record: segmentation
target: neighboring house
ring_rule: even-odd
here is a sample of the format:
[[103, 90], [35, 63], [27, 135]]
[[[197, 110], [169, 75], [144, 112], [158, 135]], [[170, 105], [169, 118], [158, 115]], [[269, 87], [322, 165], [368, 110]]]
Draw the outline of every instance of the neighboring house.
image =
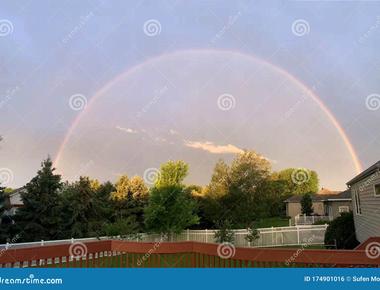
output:
[[[351, 192], [348, 190], [342, 192], [336, 191], [331, 191], [327, 189], [323, 189], [316, 194], [311, 195], [314, 213], [316, 215], [325, 216], [329, 216], [331, 220], [339, 216], [343, 212], [349, 212], [352, 208]], [[301, 202], [303, 195], [295, 195], [284, 201], [286, 204], [286, 214], [294, 220], [295, 217], [302, 214], [302, 209]]]
[[353, 206], [356, 234], [358, 241], [363, 242], [371, 237], [380, 236], [380, 161], [379, 161], [358, 175], [347, 183], [352, 193]]
[[21, 197], [21, 193], [22, 193], [24, 189], [22, 188], [18, 189], [17, 189], [10, 193], [5, 199], [5, 206], [7, 209], [4, 213], [4, 215], [12, 216], [16, 213], [17, 209], [23, 206], [23, 203]]

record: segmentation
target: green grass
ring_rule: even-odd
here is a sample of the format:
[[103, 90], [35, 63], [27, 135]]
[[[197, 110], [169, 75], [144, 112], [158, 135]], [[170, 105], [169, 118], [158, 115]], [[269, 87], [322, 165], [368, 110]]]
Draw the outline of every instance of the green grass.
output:
[[[144, 254], [124, 254], [115, 256], [103, 257], [96, 259], [91, 259], [87, 261], [79, 261], [73, 262], [72, 260], [69, 264], [65, 263], [61, 265], [44, 265], [40, 267], [48, 268], [63, 268], [67, 267], [74, 268], [99, 268], [103, 267], [108, 268], [123, 268], [127, 267], [142, 268], [152, 267], [157, 268], [165, 268], [192, 267], [191, 260], [192, 255], [187, 253], [182, 254], [176, 254], [152, 255], [150, 261], [143, 258]], [[290, 265], [286, 265], [285, 262], [266, 262], [246, 261], [230, 259], [228, 261], [217, 256], [211, 256], [199, 254], [195, 254], [193, 257], [193, 262], [196, 267], [213, 268], [225, 267], [232, 268], [247, 268], [254, 267], [267, 268], [290, 267], [304, 267], [311, 266], [306, 264]], [[318, 267], [318, 265], [314, 265], [313, 266]]]
[[138, 268], [151, 267], [190, 267], [191, 263], [191, 254], [185, 253], [183, 254], [174, 254], [156, 255], [152, 255], [149, 259], [149, 256], [141, 254], [124, 254], [112, 256], [107, 256], [94, 259], [90, 259], [87, 261], [71, 261], [68, 263], [62, 263], [61, 265], [55, 264], [44, 265], [43, 267], [50, 268], [67, 268], [65, 267], [74, 268], [78, 268], [87, 267], [91, 268], [98, 267], [102, 267], [111, 268], [115, 267], [119, 268], [124, 267], [134, 267]]
[[289, 226], [289, 219], [278, 217], [270, 217], [272, 218], [267, 218], [259, 220], [255, 222], [255, 227], [257, 228], [261, 228], [280, 227], [284, 227]]
[[291, 248], [296, 249], [327, 249], [323, 246], [325, 245], [313, 245], [305, 246], [299, 245], [296, 245], [292, 246], [284, 246], [272, 247], [275, 248], [288, 248], [293, 249]]

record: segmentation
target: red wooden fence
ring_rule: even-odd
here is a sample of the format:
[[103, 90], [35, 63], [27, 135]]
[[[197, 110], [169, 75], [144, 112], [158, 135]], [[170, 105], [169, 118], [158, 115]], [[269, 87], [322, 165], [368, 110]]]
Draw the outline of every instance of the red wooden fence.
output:
[[49, 246], [42, 246], [30, 248], [2, 250], [0, 254], [0, 267], [380, 267], [380, 257], [372, 257], [364, 250], [323, 250], [279, 248], [275, 249], [261, 248], [234, 248], [226, 246], [229, 251], [221, 253], [221, 246], [217, 244], [201, 243], [195, 242], [155, 243], [132, 242], [114, 240], [91, 242], [78, 245], [82, 247], [78, 254], [75, 250], [76, 243], [72, 244]]

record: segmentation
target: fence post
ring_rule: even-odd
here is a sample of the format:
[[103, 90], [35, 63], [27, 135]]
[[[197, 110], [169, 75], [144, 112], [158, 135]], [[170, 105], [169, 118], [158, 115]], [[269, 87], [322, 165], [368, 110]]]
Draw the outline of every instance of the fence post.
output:
[[9, 242], [7, 242], [5, 248], [7, 251], [9, 247]]
[[41, 240], [41, 246], [44, 246], [44, 240]]
[[299, 226], [296, 226], [297, 230], [297, 243], [299, 246], [300, 242], [300, 231]]
[[209, 230], [205, 229], [206, 241], [207, 244], [208, 242], [208, 231]]
[[74, 242], [74, 238], [71, 238], [71, 244], [75, 243]]
[[274, 245], [274, 227], [273, 226], [271, 227], [272, 233], [272, 245]]
[[315, 221], [315, 216], [313, 214], [312, 218], [312, 222], [314, 225]]
[[187, 241], [191, 240], [190, 239], [189, 236], [190, 232], [189, 234], [189, 229], [187, 229]]

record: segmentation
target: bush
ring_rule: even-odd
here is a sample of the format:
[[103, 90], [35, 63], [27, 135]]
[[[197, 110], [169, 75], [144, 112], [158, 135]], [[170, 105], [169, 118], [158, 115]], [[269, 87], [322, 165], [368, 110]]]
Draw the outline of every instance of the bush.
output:
[[253, 224], [252, 226], [247, 229], [248, 233], [246, 237], [245, 238], [249, 243], [253, 244], [256, 240], [260, 238], [260, 236], [259, 232], [254, 226]]
[[225, 221], [221, 223], [219, 223], [219, 230], [215, 232], [215, 233], [214, 237], [217, 243], [234, 243], [234, 233], [231, 229], [231, 224], [229, 221]]
[[359, 243], [356, 238], [355, 231], [354, 221], [352, 212], [348, 213], [342, 213], [341, 216], [335, 219], [331, 222], [326, 231], [325, 238], [325, 246], [328, 247], [335, 244], [337, 249], [352, 249], [356, 247]]

